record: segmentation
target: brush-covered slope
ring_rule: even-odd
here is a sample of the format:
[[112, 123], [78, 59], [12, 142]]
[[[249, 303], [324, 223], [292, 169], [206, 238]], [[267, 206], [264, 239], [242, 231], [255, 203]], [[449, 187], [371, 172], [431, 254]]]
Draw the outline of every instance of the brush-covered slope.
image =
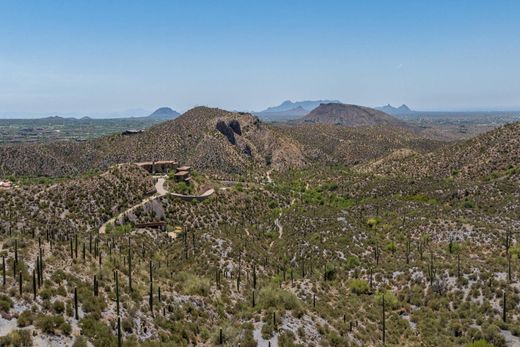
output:
[[308, 162], [331, 163], [336, 163], [348, 165], [354, 165], [382, 157], [396, 150], [407, 149], [423, 153], [431, 151], [443, 145], [442, 142], [426, 139], [413, 132], [401, 127], [391, 126], [375, 126], [351, 127], [317, 124], [294, 124], [286, 125], [280, 124], [275, 127], [282, 135], [289, 136], [300, 143]]
[[102, 223], [119, 212], [139, 202], [146, 196], [155, 190], [152, 177], [144, 170], [136, 165], [116, 165], [101, 174], [69, 180], [60, 181], [50, 185], [22, 185], [21, 187], [5, 191], [0, 190], [0, 230], [10, 230], [10, 228], [22, 228], [39, 233], [53, 232], [62, 233], [69, 233], [81, 230], [97, 229]]
[[306, 123], [311, 123], [335, 125], [340, 125], [354, 127], [375, 125], [396, 126], [410, 127], [406, 123], [381, 111], [376, 110], [368, 107], [347, 104], [335, 103], [331, 103], [327, 104], [322, 104], [300, 120]]
[[253, 167], [262, 169], [271, 166], [279, 170], [289, 166], [299, 166], [303, 164], [303, 156], [297, 144], [288, 137], [275, 135], [270, 127], [260, 122], [256, 117], [246, 113], [235, 113], [209, 107], [196, 107], [176, 119], [159, 124], [148, 129], [144, 133], [130, 136], [114, 135], [83, 143], [60, 142], [43, 145], [12, 145], [0, 147], [0, 175], [7, 175], [11, 174], [61, 176], [84, 172], [91, 169], [104, 169], [114, 164], [121, 163], [157, 160], [176, 160], [185, 164], [190, 164], [198, 169], [218, 173], [244, 173]]
[[417, 153], [407, 156], [402, 160], [395, 160], [391, 157], [371, 164], [362, 169], [378, 174], [403, 175], [417, 177], [431, 176], [436, 177], [452, 177], [456, 179], [465, 179], [482, 178], [492, 175], [499, 175], [510, 170], [517, 170], [520, 166], [520, 122], [507, 125], [465, 141], [446, 146], [425, 155]]

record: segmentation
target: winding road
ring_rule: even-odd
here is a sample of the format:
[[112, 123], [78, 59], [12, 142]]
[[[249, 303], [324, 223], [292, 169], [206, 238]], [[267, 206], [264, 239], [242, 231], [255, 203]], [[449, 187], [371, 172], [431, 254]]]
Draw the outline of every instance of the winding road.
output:
[[136, 209], [143, 206], [151, 201], [169, 194], [178, 198], [186, 200], [198, 199], [202, 200], [208, 198], [215, 192], [213, 188], [206, 191], [200, 195], [184, 195], [176, 193], [169, 192], [164, 186], [165, 180], [165, 176], [153, 176], [158, 179], [155, 185], [156, 193], [151, 196], [144, 199], [139, 203], [135, 205], [120, 213], [103, 224], [99, 229], [99, 234], [105, 234], [107, 225], [113, 224], [118, 220]]
[[155, 194], [142, 200], [139, 204], [133, 206], [117, 215], [106, 222], [99, 228], [99, 233], [103, 235], [106, 231], [107, 224], [114, 224], [116, 220], [120, 219], [127, 214], [138, 208], [155, 199], [165, 196], [169, 192], [164, 188], [165, 178], [163, 177], [159, 177], [155, 185], [156, 190]]

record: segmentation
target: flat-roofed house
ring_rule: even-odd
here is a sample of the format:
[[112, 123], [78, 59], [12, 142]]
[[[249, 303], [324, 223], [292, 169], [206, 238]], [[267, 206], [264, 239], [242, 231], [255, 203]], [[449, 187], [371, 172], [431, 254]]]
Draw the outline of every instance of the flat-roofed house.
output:
[[12, 183], [9, 181], [0, 181], [0, 189], [8, 189], [12, 188]]
[[187, 171], [179, 171], [174, 174], [175, 181], [179, 182], [183, 181], [188, 182], [191, 180], [190, 173]]
[[182, 167], [178, 167], [176, 170], [177, 172], [184, 171], [191, 173], [191, 167], [189, 166], [180, 166]]
[[170, 171], [173, 170], [177, 170], [178, 164], [176, 161], [153, 161], [151, 162], [145, 162], [137, 163], [137, 166], [138, 165], [147, 171], [152, 174], [160, 173], [162, 174], [166, 174]]

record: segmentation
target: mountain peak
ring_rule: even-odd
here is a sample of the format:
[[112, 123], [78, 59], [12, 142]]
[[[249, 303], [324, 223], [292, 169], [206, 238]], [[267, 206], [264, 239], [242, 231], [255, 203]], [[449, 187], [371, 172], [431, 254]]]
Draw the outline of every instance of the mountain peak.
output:
[[310, 100], [298, 101], [294, 102], [287, 100], [283, 102], [278, 106], [270, 107], [258, 113], [284, 112], [302, 107], [305, 111], [310, 112], [321, 104], [336, 103], [341, 103], [337, 100]]
[[385, 106], [374, 108], [377, 110], [382, 111], [388, 114], [393, 115], [401, 115], [411, 113], [415, 112], [409, 108], [406, 104], [402, 104], [401, 106], [397, 107], [395, 107], [390, 104], [386, 104]]
[[158, 119], [165, 119], [165, 120], [169, 119], [173, 119], [180, 115], [180, 114], [169, 107], [160, 107], [147, 117], [149, 118]]
[[327, 104], [322, 104], [302, 119], [303, 122], [324, 124], [341, 125], [352, 127], [375, 125], [385, 125], [407, 127], [405, 123], [381, 111], [367, 107], [356, 105], [337, 103], [329, 103]]

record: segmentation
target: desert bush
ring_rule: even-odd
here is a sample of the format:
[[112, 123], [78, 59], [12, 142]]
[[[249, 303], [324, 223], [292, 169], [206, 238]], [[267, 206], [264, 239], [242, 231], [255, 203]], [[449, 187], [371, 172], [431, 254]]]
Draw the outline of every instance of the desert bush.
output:
[[350, 288], [352, 292], [352, 293], [360, 295], [363, 294], [368, 294], [369, 292], [369, 285], [367, 281], [366, 280], [358, 279], [352, 279], [350, 282]]
[[87, 341], [84, 336], [77, 336], [75, 339], [73, 344], [72, 347], [86, 347], [88, 346]]
[[0, 311], [4, 312], [8, 312], [13, 305], [13, 303], [11, 299], [8, 296], [4, 295], [0, 295]]
[[33, 345], [32, 337], [29, 330], [14, 330], [7, 335], [0, 337], [0, 346], [25, 347]]
[[33, 313], [29, 310], [26, 310], [20, 314], [17, 320], [17, 323], [19, 327], [25, 327], [32, 324], [34, 319]]
[[196, 295], [207, 296], [209, 292], [210, 284], [208, 279], [199, 277], [197, 276], [190, 276], [186, 282], [185, 284], [186, 292], [190, 295]]
[[[39, 315], [36, 319], [35, 323], [36, 327], [43, 331], [42, 332], [50, 334], [55, 334], [57, 329], [63, 330], [67, 330], [65, 325], [69, 325], [64, 320], [63, 316], [53, 316]], [[70, 324], [69, 327], [70, 329]]]
[[301, 307], [301, 303], [297, 297], [293, 294], [289, 292], [274, 286], [268, 286], [261, 289], [259, 293], [259, 306], [265, 309], [276, 308], [290, 310], [297, 309]]
[[466, 345], [466, 347], [493, 347], [493, 345], [486, 341], [487, 340], [481, 339]]

